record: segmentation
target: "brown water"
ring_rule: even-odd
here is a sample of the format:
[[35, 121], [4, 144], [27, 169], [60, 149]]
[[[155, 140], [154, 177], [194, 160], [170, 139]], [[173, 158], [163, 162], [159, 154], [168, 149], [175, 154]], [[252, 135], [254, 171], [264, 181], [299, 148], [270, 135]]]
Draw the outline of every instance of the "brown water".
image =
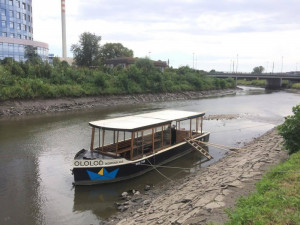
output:
[[[231, 120], [218, 120], [204, 121], [204, 130], [211, 131], [210, 142], [233, 146], [237, 146], [258, 136], [277, 125], [283, 122], [283, 117], [291, 113], [291, 108], [300, 102], [300, 95], [294, 93], [281, 91], [275, 92], [267, 92], [263, 89], [257, 88], [246, 88], [233, 96], [184, 101], [177, 101], [116, 107], [77, 112], [69, 112], [46, 115], [39, 115], [23, 118], [0, 119], [0, 224], [100, 224], [101, 220], [116, 212], [113, 203], [119, 200], [119, 195], [124, 191], [131, 189], [143, 190], [145, 184], [152, 184], [158, 186], [169, 181], [156, 172], [152, 171], [138, 178], [111, 185], [101, 185], [86, 187], [72, 187], [73, 178], [71, 174], [73, 156], [78, 150], [89, 147], [91, 129], [87, 126], [90, 121], [161, 109], [178, 109], [194, 111], [207, 111], [207, 114], [240, 114], [239, 118]], [[214, 156], [214, 160], [201, 164], [201, 157], [197, 151], [173, 162], [169, 165], [190, 168], [189, 170], [167, 169], [159, 169], [162, 173], [173, 179], [177, 179], [218, 160], [224, 156], [225, 151], [210, 148], [210, 153]]]

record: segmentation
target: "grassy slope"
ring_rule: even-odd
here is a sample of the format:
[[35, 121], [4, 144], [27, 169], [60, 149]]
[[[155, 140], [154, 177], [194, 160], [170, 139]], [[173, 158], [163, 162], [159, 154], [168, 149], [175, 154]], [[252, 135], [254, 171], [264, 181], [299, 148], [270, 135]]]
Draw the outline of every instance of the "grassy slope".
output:
[[300, 224], [300, 151], [291, 155], [289, 160], [277, 166], [264, 176], [262, 180], [257, 183], [257, 192], [252, 194], [246, 198], [240, 198], [237, 203], [236, 208], [232, 211], [227, 211], [230, 219], [226, 224], [229, 225], [247, 224], [251, 225], [254, 224], [269, 225], [278, 224], [286, 224], [293, 225]]

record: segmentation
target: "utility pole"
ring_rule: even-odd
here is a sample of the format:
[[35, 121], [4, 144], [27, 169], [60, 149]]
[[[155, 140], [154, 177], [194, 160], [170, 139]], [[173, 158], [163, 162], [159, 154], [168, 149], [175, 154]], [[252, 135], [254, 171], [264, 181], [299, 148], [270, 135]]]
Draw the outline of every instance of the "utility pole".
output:
[[61, 14], [62, 30], [62, 58], [65, 59], [67, 58], [67, 54], [66, 39], [66, 24], [65, 7], [65, 0], [61, 0]]
[[274, 63], [273, 61], [272, 72], [273, 74], [274, 71]]
[[282, 55], [282, 59], [281, 70], [281, 74], [283, 71], [283, 57]]
[[236, 72], [237, 74], [238, 68], [238, 53], [237, 55], [237, 59]]
[[193, 54], [193, 70], [194, 68], [194, 52]]

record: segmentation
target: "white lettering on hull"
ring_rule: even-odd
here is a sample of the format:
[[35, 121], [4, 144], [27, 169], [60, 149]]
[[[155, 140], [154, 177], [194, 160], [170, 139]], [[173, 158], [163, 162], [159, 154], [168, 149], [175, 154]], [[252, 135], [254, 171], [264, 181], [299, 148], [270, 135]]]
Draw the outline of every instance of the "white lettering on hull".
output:
[[96, 167], [111, 166], [116, 165], [123, 164], [126, 162], [122, 159], [118, 159], [120, 160], [74, 160], [73, 165], [74, 168], [78, 168], [78, 167], [82, 168], [83, 167]]

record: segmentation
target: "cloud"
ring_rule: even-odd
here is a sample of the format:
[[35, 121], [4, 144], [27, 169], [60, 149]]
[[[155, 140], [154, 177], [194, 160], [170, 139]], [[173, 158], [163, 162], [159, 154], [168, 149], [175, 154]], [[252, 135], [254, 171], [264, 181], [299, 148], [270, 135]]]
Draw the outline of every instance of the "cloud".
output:
[[[141, 57], [146, 56], [150, 52], [153, 59], [170, 60], [171, 64], [176, 67], [182, 65], [193, 65], [192, 54], [196, 55], [198, 68], [209, 70], [213, 68], [221, 70], [228, 70], [230, 62], [239, 54], [240, 60], [240, 69], [247, 71], [251, 71], [253, 67], [267, 62], [278, 61], [284, 56], [286, 65], [285, 69], [293, 68], [299, 57], [300, 48], [298, 44], [300, 16], [298, 0], [217, 0], [175, 0], [171, 1], [161, 0], [146, 1], [142, 0], [123, 1], [119, 0], [91, 0], [87, 1], [67, 0], [67, 34], [68, 50], [72, 44], [77, 43], [80, 34], [87, 31], [102, 36], [101, 44], [108, 42], [121, 42], [125, 46], [133, 49], [136, 56]], [[49, 50], [60, 56], [61, 40], [60, 7], [60, 0], [47, 1], [33, 0], [34, 22], [34, 39], [47, 42], [51, 45]]]

